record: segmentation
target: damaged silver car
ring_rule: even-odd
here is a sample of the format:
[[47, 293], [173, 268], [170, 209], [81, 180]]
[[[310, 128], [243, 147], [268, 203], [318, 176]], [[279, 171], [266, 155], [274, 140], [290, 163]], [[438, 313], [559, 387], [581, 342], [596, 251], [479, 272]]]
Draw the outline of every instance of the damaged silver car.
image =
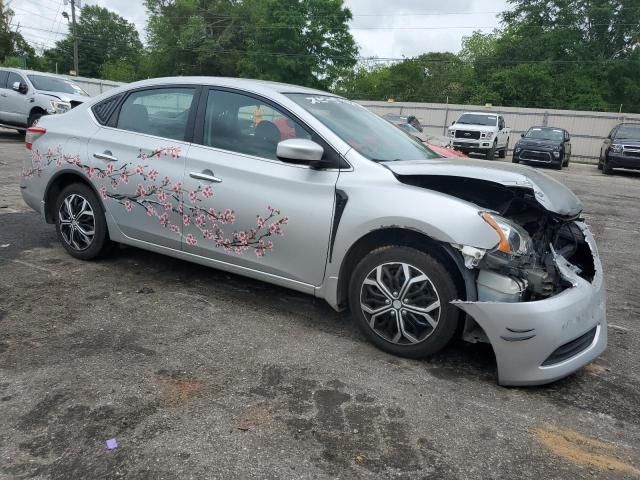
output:
[[350, 101], [318, 90], [260, 81], [202, 77], [145, 80], [103, 94], [61, 116], [45, 117], [27, 132], [26, 144], [31, 153], [25, 161], [21, 184], [24, 200], [56, 228], [60, 241], [71, 255], [88, 261], [106, 254], [114, 243], [127, 244], [287, 287], [323, 298], [337, 310], [349, 309], [365, 336], [384, 351], [415, 359], [436, 354], [458, 336], [472, 342], [490, 342], [496, 355], [499, 381], [502, 385], [530, 385], [550, 382], [572, 373], [594, 359], [606, 349], [607, 335], [603, 273], [594, 240], [582, 217], [582, 205], [571, 191], [545, 174], [524, 166], [444, 159], [373, 113]]

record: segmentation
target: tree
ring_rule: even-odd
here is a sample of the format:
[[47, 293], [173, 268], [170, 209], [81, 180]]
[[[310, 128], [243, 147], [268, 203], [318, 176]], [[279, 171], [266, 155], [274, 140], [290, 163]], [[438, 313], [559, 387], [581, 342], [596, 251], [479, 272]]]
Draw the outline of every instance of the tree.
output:
[[[135, 26], [122, 17], [104, 8], [89, 4], [81, 9], [76, 29], [79, 43], [79, 70], [78, 74], [89, 77], [100, 77], [105, 72], [113, 72], [112, 64], [126, 65], [129, 70], [136, 71], [138, 67], [143, 47]], [[56, 62], [61, 73], [73, 70], [73, 37], [70, 30], [68, 35], [64, 39], [57, 42], [54, 48], [44, 52], [43, 58], [49, 70], [54, 71]]]
[[202, 74], [252, 77], [329, 88], [356, 63], [357, 48], [347, 26], [352, 13], [338, 0], [145, 0], [150, 15], [147, 27], [150, 55], [154, 75], [181, 74]]
[[20, 32], [11, 30], [11, 24], [14, 13], [11, 9], [4, 5], [4, 1], [0, 0], [0, 63], [6, 66], [11, 66], [24, 68], [33, 65], [35, 60], [35, 50], [25, 41]]

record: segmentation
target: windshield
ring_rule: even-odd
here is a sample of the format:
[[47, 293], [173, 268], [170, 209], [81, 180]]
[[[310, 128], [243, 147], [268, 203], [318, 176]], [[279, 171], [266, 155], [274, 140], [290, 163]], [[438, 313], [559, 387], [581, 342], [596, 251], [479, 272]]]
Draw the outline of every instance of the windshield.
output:
[[29, 79], [37, 90], [81, 95], [86, 96], [90, 95], [72, 81], [60, 78], [41, 75], [28, 75]]
[[619, 127], [615, 135], [615, 139], [623, 139], [640, 140], [640, 125], [636, 126], [623, 126]]
[[544, 140], [563, 142], [564, 138], [564, 134], [561, 129], [545, 128], [530, 128], [525, 135], [525, 138]]
[[497, 115], [477, 114], [463, 114], [456, 123], [461, 124], [479, 125], [486, 126], [497, 126]]
[[360, 105], [342, 98], [329, 96], [302, 94], [288, 94], [287, 96], [309, 112], [362, 155], [374, 161], [416, 160], [440, 158], [437, 154], [411, 138], [398, 128]]

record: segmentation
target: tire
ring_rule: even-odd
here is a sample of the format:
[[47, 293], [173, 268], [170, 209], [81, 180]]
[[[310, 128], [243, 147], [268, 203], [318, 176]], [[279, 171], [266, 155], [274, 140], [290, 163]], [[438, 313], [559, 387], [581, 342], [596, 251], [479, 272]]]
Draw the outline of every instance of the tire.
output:
[[44, 113], [40, 112], [34, 112], [29, 116], [28, 121], [28, 127], [32, 127], [41, 117], [45, 115]]
[[[109, 239], [107, 226], [102, 205], [94, 191], [84, 183], [74, 183], [64, 188], [60, 193], [56, 201], [55, 220], [57, 236], [68, 253], [74, 257], [83, 260], [93, 260], [103, 257], [110, 251], [113, 244]], [[89, 234], [93, 230], [93, 237]]]
[[603, 165], [602, 160], [599, 160], [599, 161], [597, 165], [598, 170], [603, 170]]
[[22, 129], [18, 129], [17, 131], [20, 136], [25, 137], [26, 135], [26, 130]]
[[514, 157], [512, 157], [512, 163], [514, 163], [519, 164], [520, 162], [520, 160]]
[[562, 160], [555, 164], [552, 165], [554, 169], [558, 170], [562, 170], [564, 161]]
[[506, 158], [506, 154], [508, 150], [509, 144], [509, 139], [507, 139], [507, 142], [504, 148], [499, 151], [499, 158], [504, 159]]
[[[453, 280], [445, 268], [438, 260], [426, 253], [413, 248], [402, 246], [386, 246], [372, 251], [359, 262], [352, 274], [349, 289], [349, 300], [352, 316], [367, 339], [382, 350], [395, 355], [411, 358], [422, 358], [437, 353], [448, 345], [456, 333], [461, 321], [461, 312], [449, 302], [460, 297]], [[414, 283], [406, 286], [407, 270]], [[381, 288], [376, 280], [379, 273], [385, 288]], [[427, 312], [418, 312], [417, 308], [427, 309]], [[422, 275], [426, 279], [417, 281]]]
[[613, 173], [613, 169], [609, 164], [606, 159], [603, 161], [602, 170], [603, 174], [610, 175], [614, 174]]
[[497, 146], [497, 141], [498, 140], [494, 141], [493, 145], [486, 154], [486, 159], [489, 160], [494, 160]]

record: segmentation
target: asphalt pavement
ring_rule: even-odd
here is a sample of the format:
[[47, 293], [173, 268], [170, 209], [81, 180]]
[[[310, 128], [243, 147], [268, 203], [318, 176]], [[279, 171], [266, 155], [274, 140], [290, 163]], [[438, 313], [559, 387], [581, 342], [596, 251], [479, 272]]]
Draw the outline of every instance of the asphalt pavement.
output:
[[[0, 478], [77, 479], [125, 478], [136, 479], [381, 479], [523, 479], [640, 478], [640, 281], [640, 173], [605, 176], [593, 166], [572, 164], [568, 170], [548, 172], [572, 188], [584, 202], [587, 221], [593, 228], [604, 264], [608, 293], [609, 347], [602, 357], [570, 377], [545, 387], [505, 388], [497, 386], [495, 360], [490, 346], [459, 342], [431, 360], [414, 361], [387, 355], [366, 342], [347, 315], [336, 313], [320, 299], [133, 248], [123, 248], [98, 263], [72, 259], [56, 241], [55, 230], [22, 202], [18, 186], [21, 161], [26, 154], [18, 134], [0, 129]], [[109, 449], [106, 442], [114, 438], [118, 447]]]

